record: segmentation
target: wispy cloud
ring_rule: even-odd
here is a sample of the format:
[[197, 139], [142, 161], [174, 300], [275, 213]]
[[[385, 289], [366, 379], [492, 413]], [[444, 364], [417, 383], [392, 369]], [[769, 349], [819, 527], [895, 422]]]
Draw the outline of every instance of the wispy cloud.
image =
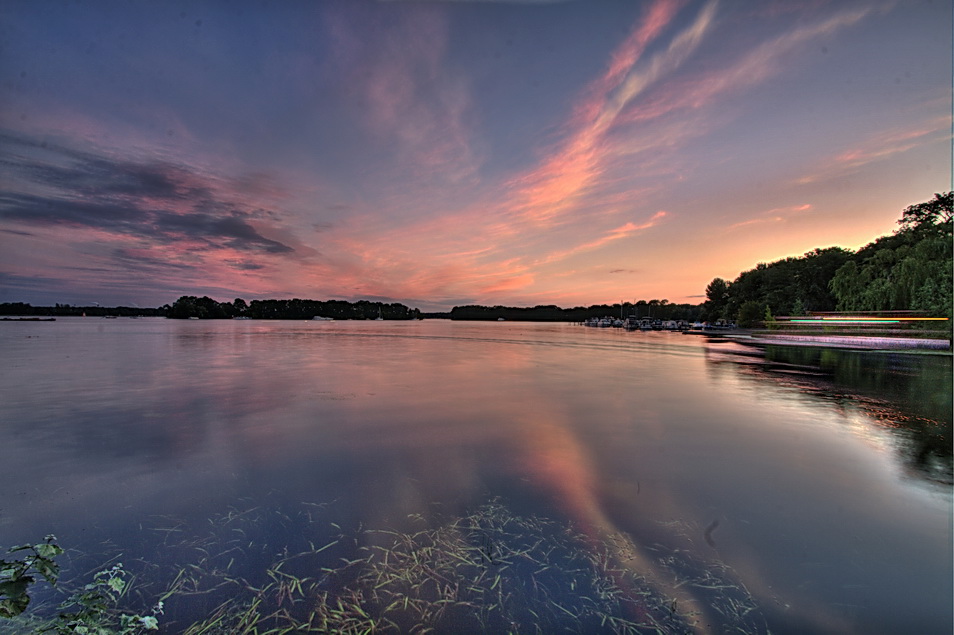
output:
[[[385, 240], [376, 238], [364, 222], [331, 236], [341, 253], [349, 253], [358, 285], [366, 290], [401, 287], [410, 295], [485, 297], [505, 291], [525, 291], [528, 298], [553, 264], [587, 252], [593, 252], [656, 227], [668, 218], [665, 211], [644, 212], [650, 190], [637, 184], [632, 173], [673, 178], [672, 167], [657, 163], [659, 157], [711, 129], [714, 115], [706, 107], [721, 96], [760, 83], [784, 70], [783, 57], [814, 37], [831, 34], [862, 19], [868, 10], [848, 10], [810, 24], [798, 25], [709, 70], [688, 75], [681, 70], [717, 26], [717, 3], [704, 4], [681, 29], [673, 31], [683, 2], [659, 0], [648, 7], [625, 40], [614, 50], [603, 73], [587, 87], [563, 129], [563, 138], [536, 167], [512, 179], [501, 198], [393, 229]], [[769, 210], [729, 228], [767, 222], [809, 210], [803, 205]], [[401, 99], [383, 100], [381, 104], [414, 102], [410, 96], [406, 102]], [[499, 259], [516, 251], [520, 257]], [[420, 262], [432, 263], [423, 272]], [[638, 155], [639, 163], [627, 162]]]
[[553, 151], [550, 157], [538, 168], [514, 180], [512, 184], [516, 191], [514, 210], [524, 218], [533, 221], [547, 221], [566, 211], [574, 201], [602, 172], [607, 143], [606, 136], [625, 107], [663, 74], [679, 66], [698, 45], [713, 19], [715, 5], [711, 3], [704, 8], [690, 27], [676, 36], [666, 50], [657, 54], [644, 63], [640, 63], [648, 46], [671, 24], [680, 5], [677, 1], [661, 0], [654, 3], [633, 30], [629, 38], [616, 50], [605, 74], [594, 82], [567, 127], [567, 140]]
[[563, 254], [562, 257], [576, 254], [583, 251], [587, 251], [599, 248], [608, 243], [622, 239], [655, 226], [660, 221], [667, 216], [667, 212], [663, 211], [659, 211], [654, 214], [650, 220], [640, 224], [629, 222], [606, 233], [602, 236], [592, 241], [583, 244]]
[[[0, 195], [0, 217], [7, 232], [17, 232], [24, 237], [6, 250], [4, 266], [11, 274], [26, 275], [19, 262], [32, 261], [33, 272], [50, 279], [60, 278], [64, 287], [86, 284], [136, 292], [136, 288], [177, 289], [186, 282], [227, 288], [239, 274], [250, 293], [261, 287], [248, 277], [266, 272], [287, 259], [300, 263], [313, 255], [314, 250], [300, 243], [282, 223], [286, 215], [281, 209], [261, 207], [263, 189], [268, 190], [266, 198], [276, 196], [275, 185], [268, 177], [222, 178], [189, 165], [155, 161], [144, 162], [96, 151], [40, 142], [27, 136], [4, 134], [0, 158], [6, 177]], [[46, 256], [18, 257], [45, 243], [60, 245], [57, 252], [42, 251]]]
[[[784, 57], [814, 38], [830, 35], [863, 19], [873, 8], [846, 10], [811, 23], [798, 25], [707, 71], [690, 73], [682, 72], [686, 62], [717, 27], [717, 3], [706, 3], [682, 29], [673, 34], [664, 47], [659, 42], [673, 26], [682, 3], [662, 1], [653, 4], [614, 53], [605, 73], [591, 84], [565, 128], [566, 137], [538, 167], [513, 180], [509, 208], [515, 213], [509, 225], [521, 234], [571, 223], [592, 236], [592, 214], [601, 207], [609, 217], [625, 215], [645, 204], [633, 175], [652, 175], [671, 180], [680, 178], [677, 167], [666, 164], [663, 157], [685, 146], [693, 138], [708, 132], [727, 115], [709, 107], [716, 99], [768, 80], [784, 70]], [[597, 249], [621, 238], [653, 226], [662, 217], [655, 217], [648, 223], [623, 225], [571, 248], [557, 248], [539, 262], [553, 262], [584, 251]], [[658, 51], [648, 56], [650, 44]]]
[[472, 177], [480, 162], [474, 147], [470, 120], [471, 96], [464, 74], [448, 66], [448, 27], [445, 13], [433, 7], [415, 5], [385, 17], [373, 17], [358, 10], [329, 13], [340, 72], [350, 84], [343, 89], [355, 93], [355, 103], [367, 127], [377, 138], [381, 148], [401, 158], [399, 166], [421, 180], [438, 179], [447, 182], [459, 182]]
[[204, 180], [188, 167], [159, 163], [140, 163], [48, 144], [40, 144], [30, 139], [8, 135], [3, 137], [3, 149], [0, 159], [11, 175], [5, 190], [0, 192], [0, 216], [7, 221], [27, 226], [62, 226], [80, 227], [167, 244], [188, 243], [191, 249], [213, 250], [222, 248], [270, 254], [290, 254], [293, 248], [261, 233], [268, 228], [263, 219], [275, 212], [254, 208], [218, 190], [214, 179]]
[[[503, 4], [531, 4], [535, 5], [560, 4], [574, 1], [572, 0], [430, 0], [433, 2], [443, 2], [449, 4], [478, 4], [482, 3]], [[381, 0], [382, 2], [403, 3], [416, 3], [421, 0]]]
[[478, 289], [478, 295], [484, 295], [505, 292], [510, 292], [515, 290], [529, 287], [534, 281], [533, 275], [529, 274], [523, 274], [523, 275], [500, 279], [489, 285]]
[[703, 74], [698, 74], [668, 83], [663, 89], [635, 108], [630, 109], [623, 119], [628, 123], [652, 120], [678, 110], [699, 110], [720, 95], [762, 82], [783, 70], [782, 57], [812, 39], [833, 34], [839, 30], [857, 23], [872, 12], [872, 7], [844, 11], [813, 24], [801, 25], [764, 42], [728, 65]]
[[[636, 234], [657, 225], [667, 213], [660, 211], [644, 222], [630, 221], [605, 230], [603, 234], [570, 247], [546, 246], [553, 238], [540, 233], [541, 226], [553, 225], [589, 187], [594, 185], [603, 168], [601, 162], [610, 156], [608, 134], [627, 105], [662, 75], [679, 66], [700, 41], [713, 19], [715, 4], [706, 5], [688, 28], [676, 34], [665, 49], [648, 60], [642, 60], [646, 50], [671, 24], [682, 2], [661, 0], [650, 6], [628, 37], [614, 53], [604, 74], [590, 85], [566, 127], [566, 141], [537, 168], [511, 181], [503, 199], [470, 205], [466, 209], [392, 229], [384, 241], [371, 227], [373, 222], [355, 222], [328, 237], [336, 252], [364, 273], [359, 284], [365, 291], [378, 282], [408, 286], [409, 295], [483, 295], [525, 288], [539, 278], [534, 269]], [[624, 192], [599, 192], [599, 201], [587, 209], [590, 218], [600, 208], [609, 219], [626, 213], [634, 215], [632, 188]], [[381, 99], [384, 122], [392, 116], [387, 104], [404, 103], [401, 99]], [[519, 247], [526, 254], [501, 263], [498, 256]], [[422, 259], [432, 263], [427, 274], [420, 273]], [[401, 271], [416, 273], [400, 279]], [[592, 235], [592, 228], [581, 235]]]
[[812, 204], [805, 204], [774, 208], [756, 213], [753, 218], [746, 220], [734, 223], [726, 227], [725, 232], [743, 227], [768, 223], [778, 222], [782, 222], [791, 216], [810, 211], [813, 207]]
[[856, 172], [861, 168], [871, 163], [886, 160], [896, 155], [907, 152], [922, 145], [950, 138], [950, 121], [937, 119], [913, 129], [880, 132], [858, 146], [841, 152], [827, 160], [823, 160], [821, 168], [797, 180], [798, 185], [807, 185], [818, 182], [842, 177]]
[[[136, 286], [170, 290], [229, 289], [252, 295], [286, 292], [313, 297], [385, 297], [490, 303], [615, 297], [622, 286], [654, 294], [698, 292], [703, 268], [725, 275], [759, 254], [796, 253], [806, 241], [863, 241], [876, 231], [875, 214], [894, 222], [885, 206], [917, 200], [916, 189], [941, 180], [949, 132], [949, 95], [934, 84], [947, 37], [936, 2], [909, 7], [891, 0], [735, 2], [668, 0], [541, 7], [489, 6], [497, 0], [306, 3], [253, 16], [208, 8], [204, 27], [182, 29], [178, 8], [136, 4], [110, 14], [94, 55], [87, 50], [89, 26], [104, 18], [96, 9], [60, 12], [52, 22], [26, 2], [14, 9], [3, 81], [8, 104], [0, 113], [0, 153], [0, 269], [19, 280], [35, 278], [40, 285]], [[869, 180], [897, 167], [895, 184]], [[711, 244], [712, 231], [727, 233], [718, 249]], [[881, 59], [893, 63], [889, 77], [879, 71]]]

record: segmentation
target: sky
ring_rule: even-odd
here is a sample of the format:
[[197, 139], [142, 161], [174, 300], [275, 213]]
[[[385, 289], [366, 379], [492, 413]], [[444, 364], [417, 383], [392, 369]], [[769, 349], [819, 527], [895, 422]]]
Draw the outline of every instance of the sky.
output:
[[434, 312], [465, 304], [566, 307], [657, 299], [698, 304], [713, 277], [731, 280], [756, 265], [830, 246], [855, 249], [895, 230], [903, 208], [952, 188], [952, 7], [950, 1], [697, 0], [193, 1], [94, 1], [4, 0], [0, 15], [0, 302], [156, 307], [186, 295], [208, 295], [220, 301], [289, 298], [387, 301]]

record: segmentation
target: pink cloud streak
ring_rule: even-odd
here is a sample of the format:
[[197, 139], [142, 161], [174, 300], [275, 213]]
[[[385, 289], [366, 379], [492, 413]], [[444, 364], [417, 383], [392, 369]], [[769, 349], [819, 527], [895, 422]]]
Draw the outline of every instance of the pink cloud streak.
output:
[[725, 228], [727, 232], [737, 228], [770, 222], [782, 222], [789, 216], [809, 211], [814, 207], [810, 204], [802, 204], [784, 207], [775, 208], [759, 213], [758, 217], [732, 224]]
[[566, 256], [575, 254], [580, 252], [598, 248], [610, 242], [625, 238], [639, 232], [650, 228], [654, 226], [662, 219], [667, 216], [667, 211], [657, 211], [648, 222], [640, 224], [629, 222], [624, 225], [611, 230], [598, 239], [584, 244], [566, 253]]
[[[722, 94], [766, 80], [781, 70], [780, 57], [813, 37], [830, 34], [863, 18], [868, 10], [847, 11], [820, 22], [798, 27], [757, 47], [725, 68], [692, 78], [662, 83], [658, 80], [674, 73], [697, 48], [715, 23], [715, 3], [703, 6], [690, 25], [675, 35], [667, 47], [645, 60], [646, 49], [671, 25], [683, 2], [662, 0], [653, 3], [613, 54], [604, 74], [591, 83], [566, 125], [567, 139], [535, 168], [511, 180], [506, 197], [451, 214], [395, 229], [384, 242], [355, 227], [350, 239], [337, 245], [355, 256], [370, 273], [364, 277], [396, 294], [399, 287], [409, 297], [483, 294], [527, 288], [541, 279], [537, 268], [602, 247], [656, 226], [667, 214], [659, 211], [646, 223], [627, 222], [572, 247], [554, 248], [545, 245], [560, 242], [553, 233], [545, 242], [540, 231], [579, 226], [581, 217], [592, 225], [594, 197], [604, 202], [602, 213], [608, 218], [631, 213], [641, 199], [631, 191], [605, 192], [609, 170], [620, 169], [622, 157], [680, 145], [711, 127], [703, 108]], [[677, 121], [666, 121], [631, 129], [625, 127], [661, 118], [679, 111], [696, 113]], [[495, 257], [523, 244], [523, 256], [504, 265], [495, 262]], [[424, 253], [436, 264], [431, 274], [421, 274], [414, 265]], [[773, 218], [807, 210], [803, 205], [778, 210]], [[744, 223], [767, 222], [762, 217]], [[626, 180], [617, 183], [626, 189]]]
[[892, 156], [906, 152], [924, 144], [932, 143], [944, 138], [950, 139], [949, 132], [950, 121], [946, 119], [937, 119], [911, 130], [896, 130], [878, 134], [867, 140], [859, 147], [846, 150], [823, 162], [823, 168], [797, 180], [798, 185], [806, 185], [821, 181], [845, 176], [868, 164], [886, 159]]
[[395, 143], [403, 158], [401, 167], [412, 171], [417, 178], [439, 177], [453, 183], [472, 178], [480, 162], [472, 142], [472, 127], [469, 122], [471, 96], [463, 75], [446, 68], [449, 33], [445, 13], [426, 7], [416, 7], [402, 12], [397, 22], [375, 25], [370, 31], [378, 34], [372, 48], [367, 40], [368, 24], [352, 25], [344, 15], [331, 13], [332, 35], [337, 42], [338, 61], [345, 76], [353, 79], [353, 90], [360, 94], [359, 113], [366, 126], [386, 142]]
[[[646, 15], [623, 44], [617, 49], [607, 70], [588, 90], [588, 94], [567, 125], [570, 137], [540, 167], [514, 180], [512, 185], [517, 191], [514, 209], [525, 219], [538, 222], [550, 220], [566, 209], [578, 195], [600, 174], [606, 134], [615, 119], [627, 102], [640, 92], [647, 82], [643, 80], [634, 81], [632, 70], [642, 57], [647, 47], [672, 21], [681, 3], [669, 0], [661, 0], [651, 6]], [[704, 32], [705, 28], [697, 23], [692, 30]]]
[[[570, 204], [598, 176], [605, 135], [622, 106], [618, 93], [647, 47], [672, 21], [682, 1], [660, 0], [651, 6], [623, 44], [614, 53], [606, 72], [592, 84], [567, 127], [571, 132], [561, 151], [543, 162], [539, 168], [511, 182], [508, 194], [503, 200], [473, 205], [467, 210], [393, 229], [385, 241], [373, 230], [374, 218], [361, 222], [353, 221], [330, 237], [334, 252], [346, 258], [355, 272], [365, 271], [360, 287], [367, 292], [386, 285], [391, 293], [398, 294], [395, 284], [403, 288], [403, 296], [462, 295], [475, 288], [480, 295], [526, 287], [535, 279], [528, 269], [533, 263], [550, 262], [620, 239], [652, 226], [666, 214], [660, 211], [646, 224], [627, 223], [588, 243], [540, 257], [529, 255], [530, 264], [520, 264], [524, 257], [501, 263], [494, 262], [494, 255], [505, 252], [509, 243], [521, 243], [528, 235], [539, 236], [540, 225], [552, 225], [560, 209]], [[392, 105], [409, 99], [406, 94], [389, 89], [387, 84], [376, 92], [381, 127], [392, 126]], [[425, 253], [432, 262], [455, 261], [455, 266], [437, 265], [438, 275], [413, 275]], [[611, 196], [617, 203], [608, 202], [610, 216], [626, 210], [627, 194]], [[401, 279], [396, 275], [400, 270], [412, 275]]]

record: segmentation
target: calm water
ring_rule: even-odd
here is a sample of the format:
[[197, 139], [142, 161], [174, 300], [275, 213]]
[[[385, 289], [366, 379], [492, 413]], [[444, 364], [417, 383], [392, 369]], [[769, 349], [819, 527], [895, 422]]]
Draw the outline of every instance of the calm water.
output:
[[[406, 529], [416, 513], [436, 523], [498, 499], [516, 514], [538, 514], [573, 527], [594, 544], [607, 536], [624, 536], [637, 555], [624, 566], [653, 568], [661, 552], [685, 553], [684, 567], [715, 567], [757, 601], [759, 623], [775, 632], [948, 633], [952, 631], [951, 358], [778, 348], [761, 357], [756, 349], [686, 335], [519, 323], [178, 321], [87, 318], [0, 324], [0, 435], [0, 547], [56, 534], [61, 543], [90, 554], [124, 552], [127, 558], [158, 559], [155, 527], [174, 517], [186, 531], [232, 509], [289, 509], [304, 502], [324, 505], [338, 526]], [[676, 587], [663, 567], [652, 574], [662, 587]]]

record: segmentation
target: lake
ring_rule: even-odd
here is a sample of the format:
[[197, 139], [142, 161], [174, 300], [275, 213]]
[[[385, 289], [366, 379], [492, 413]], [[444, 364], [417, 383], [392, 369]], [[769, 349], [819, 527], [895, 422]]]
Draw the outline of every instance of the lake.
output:
[[[776, 347], [764, 350], [697, 336], [541, 323], [424, 321], [310, 322], [63, 318], [51, 323], [11, 322], [0, 325], [4, 361], [0, 386], [0, 547], [40, 540], [50, 532], [73, 554], [61, 564], [76, 576], [116, 557], [138, 576], [140, 611], [178, 583], [160, 619], [164, 632], [178, 632], [252, 591], [301, 622], [323, 597], [322, 619], [329, 619], [330, 599], [359, 587], [367, 594], [390, 593], [394, 623], [403, 630], [426, 617], [442, 632], [474, 632], [535, 623], [544, 633], [566, 627], [582, 632], [615, 632], [638, 622], [667, 631], [807, 633], [948, 633], [952, 631], [951, 357]], [[279, 585], [278, 561], [306, 586]], [[440, 549], [456, 554], [414, 566]], [[413, 568], [417, 582], [380, 577], [406, 575]], [[53, 594], [40, 588], [37, 603]]]

